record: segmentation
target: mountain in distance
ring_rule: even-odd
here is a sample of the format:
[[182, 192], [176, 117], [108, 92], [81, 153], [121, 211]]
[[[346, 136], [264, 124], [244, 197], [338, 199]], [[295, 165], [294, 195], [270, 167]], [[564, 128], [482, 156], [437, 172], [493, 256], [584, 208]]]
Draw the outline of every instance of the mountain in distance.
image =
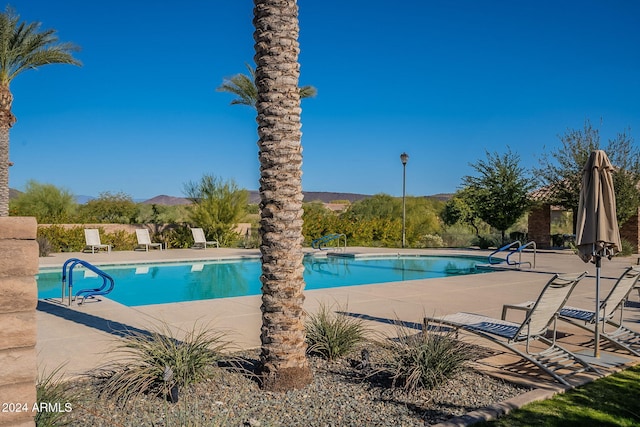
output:
[[[359, 194], [355, 193], [327, 192], [303, 192], [304, 196], [304, 202], [311, 202], [318, 201], [326, 204], [336, 201], [347, 201], [351, 203], [371, 197], [372, 195]], [[133, 200], [137, 203], [163, 205], [167, 206], [186, 205], [191, 203], [187, 198], [164, 195], [159, 195], [150, 199]], [[425, 197], [434, 199], [446, 202], [454, 195], [450, 193], [441, 193]], [[259, 191], [253, 190], [249, 192], [249, 203], [256, 204], [260, 201]], [[75, 197], [77, 204], [84, 204], [96, 198], [92, 196], [78, 195]], [[21, 191], [10, 188], [10, 199], [14, 199], [23, 193]]]
[[150, 199], [142, 201], [139, 203], [147, 204], [151, 204], [171, 206], [182, 205], [187, 205], [192, 203], [188, 199], [184, 198], [165, 195], [159, 195]]
[[20, 194], [21, 196], [22, 192], [18, 190], [10, 188], [9, 191], [9, 199], [11, 200], [17, 198]]
[[[318, 201], [324, 203], [329, 203], [338, 200], [346, 200], [352, 203], [372, 196], [368, 195], [349, 193], [327, 192], [304, 192], [304, 201], [309, 202]], [[148, 204], [167, 205], [171, 206], [178, 205], [184, 205], [192, 203], [188, 199], [184, 198], [165, 195], [159, 195], [147, 200], [142, 201], [141, 203]], [[260, 196], [258, 191], [253, 190], [249, 192], [249, 203], [256, 204], [260, 202]]]
[[[303, 192], [304, 196], [304, 202], [315, 202], [330, 203], [336, 201], [347, 201], [351, 203], [368, 198], [373, 197], [370, 195], [351, 193], [329, 192]], [[166, 205], [170, 206], [181, 205], [186, 205], [191, 203], [188, 199], [184, 198], [164, 195], [160, 195], [147, 200], [141, 201], [141, 203], [147, 204]], [[260, 199], [259, 192], [252, 189], [249, 193], [249, 203], [254, 204], [259, 203]], [[452, 197], [452, 194], [446, 193], [442, 193], [431, 196], [424, 196], [446, 202]]]
[[446, 202], [450, 200], [454, 195], [453, 193], [439, 193], [429, 196], [425, 196], [428, 198], [430, 198], [444, 202]]

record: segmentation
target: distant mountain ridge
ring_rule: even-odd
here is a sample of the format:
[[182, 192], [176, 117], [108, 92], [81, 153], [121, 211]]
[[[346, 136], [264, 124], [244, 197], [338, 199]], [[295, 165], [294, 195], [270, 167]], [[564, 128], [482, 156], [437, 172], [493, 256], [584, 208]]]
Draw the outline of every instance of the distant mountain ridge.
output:
[[184, 198], [165, 195], [159, 195], [150, 199], [140, 202], [144, 204], [151, 204], [172, 206], [179, 205], [187, 205], [192, 203], [188, 199]]
[[[327, 192], [303, 192], [304, 196], [304, 202], [315, 202], [330, 203], [336, 201], [347, 201], [353, 203], [368, 198], [372, 197], [372, 195], [359, 194], [355, 193]], [[176, 205], [186, 205], [191, 203], [188, 199], [184, 198], [165, 195], [160, 195], [153, 198], [140, 202], [146, 204], [152, 204], [173, 206]], [[425, 197], [435, 199], [441, 201], [447, 201], [454, 195], [450, 193], [440, 193], [434, 195]], [[258, 191], [249, 190], [249, 203], [256, 204], [260, 202], [260, 196]]]
[[[303, 192], [305, 202], [309, 202], [318, 201], [324, 203], [329, 203], [338, 200], [346, 200], [352, 203], [356, 201], [371, 197], [371, 195], [358, 194], [352, 193], [326, 192]], [[173, 206], [176, 205], [186, 205], [191, 203], [188, 199], [184, 198], [165, 195], [159, 195], [147, 200], [140, 202], [146, 204], [152, 204]], [[251, 190], [249, 193], [249, 203], [255, 204], [259, 203], [260, 199], [259, 191]]]
[[[336, 201], [347, 201], [351, 203], [368, 198], [372, 197], [372, 195], [359, 194], [355, 193], [327, 192], [303, 192], [304, 196], [304, 202], [315, 202], [330, 203]], [[152, 204], [170, 206], [183, 205], [187, 205], [191, 203], [187, 198], [164, 195], [159, 195], [150, 199], [144, 200], [135, 200], [135, 202], [146, 204]], [[441, 193], [425, 197], [447, 202], [453, 195], [450, 193]], [[258, 191], [254, 190], [249, 190], [249, 203], [256, 204], [260, 202], [260, 196]], [[96, 197], [81, 195], [76, 197], [76, 203], [83, 204], [95, 198]], [[23, 193], [14, 189], [10, 189], [10, 200]]]

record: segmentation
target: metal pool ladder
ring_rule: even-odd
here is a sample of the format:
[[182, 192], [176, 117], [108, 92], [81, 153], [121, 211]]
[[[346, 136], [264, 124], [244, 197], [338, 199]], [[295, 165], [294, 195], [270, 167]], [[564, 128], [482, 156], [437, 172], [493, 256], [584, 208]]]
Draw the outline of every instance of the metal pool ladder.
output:
[[[535, 241], [530, 241], [524, 245], [519, 241], [514, 241], [514, 242], [507, 244], [491, 253], [488, 257], [489, 265], [504, 264], [517, 266], [519, 268], [523, 264], [529, 264], [529, 267], [535, 268], [536, 254], [537, 250]], [[522, 251], [528, 247], [533, 247], [533, 264], [529, 261], [521, 261]], [[499, 260], [497, 261], [493, 259], [493, 256], [501, 252], [505, 252], [505, 250], [509, 252], [505, 260]], [[510, 258], [514, 253], [518, 253], [518, 261], [511, 261]]]
[[107, 273], [86, 261], [76, 258], [70, 258], [63, 264], [62, 271], [62, 284], [61, 303], [64, 304], [66, 285], [68, 276], [68, 292], [67, 296], [68, 300], [68, 305], [71, 306], [73, 293], [73, 270], [78, 264], [90, 270], [102, 278], [102, 285], [96, 288], [83, 289], [78, 291], [75, 296], [75, 299], [82, 298], [82, 299], [78, 304], [80, 305], [89, 297], [100, 295], [105, 295], [111, 292], [115, 285], [114, 279]]
[[[334, 249], [345, 251], [347, 244], [347, 238], [345, 234], [341, 234], [335, 233], [337, 234], [329, 234], [321, 237], [312, 241], [311, 246], [314, 249], [324, 250], [328, 250], [327, 243], [331, 241], [337, 240], [337, 245]], [[344, 247], [340, 248], [341, 239], [343, 239]]]

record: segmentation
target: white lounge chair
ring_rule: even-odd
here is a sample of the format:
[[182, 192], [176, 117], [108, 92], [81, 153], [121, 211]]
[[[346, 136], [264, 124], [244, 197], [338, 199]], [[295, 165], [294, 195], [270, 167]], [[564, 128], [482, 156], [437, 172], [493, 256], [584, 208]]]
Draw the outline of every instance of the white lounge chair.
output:
[[[628, 351], [636, 356], [640, 356], [640, 334], [624, 326], [623, 322], [624, 306], [629, 294], [637, 285], [640, 278], [640, 266], [632, 266], [627, 268], [617, 280], [606, 297], [600, 303], [600, 336], [616, 346]], [[559, 312], [559, 319], [568, 322], [594, 333], [595, 315], [595, 310], [579, 308], [565, 305]], [[506, 305], [505, 308], [529, 309], [534, 303], [529, 301], [520, 304]], [[617, 311], [620, 316], [615, 316]]]
[[136, 229], [136, 234], [138, 242], [138, 246], [136, 249], [140, 248], [144, 248], [148, 252], [150, 247], [152, 248], [156, 247], [160, 250], [162, 250], [162, 243], [156, 243], [152, 242], [150, 237], [149, 230], [145, 228], [146, 229]]
[[[587, 273], [583, 273], [572, 276], [564, 276], [554, 275], [547, 283], [527, 314], [525, 319], [521, 324], [492, 318], [483, 315], [468, 313], [458, 313], [438, 318], [425, 317], [425, 325], [432, 329], [431, 324], [440, 324], [467, 331], [496, 343], [527, 360], [546, 372], [559, 382], [565, 385], [569, 385], [565, 378], [582, 372], [589, 371], [600, 373], [590, 365], [556, 343], [556, 325], [560, 310], [564, 305], [575, 286]], [[534, 341], [542, 343], [547, 347], [540, 351], [534, 352], [531, 345]], [[545, 336], [549, 330], [553, 333], [551, 341]], [[553, 322], [553, 329], [549, 328]]]
[[101, 244], [100, 237], [98, 229], [84, 229], [86, 245], [82, 252], [86, 251], [91, 250], [91, 253], [95, 253], [95, 250], [106, 249], [109, 254], [111, 251], [111, 245], [105, 244]]
[[194, 240], [194, 244], [192, 248], [202, 249], [206, 249], [207, 245], [219, 247], [219, 243], [217, 240], [207, 241], [204, 232], [202, 228], [191, 228], [192, 233]]

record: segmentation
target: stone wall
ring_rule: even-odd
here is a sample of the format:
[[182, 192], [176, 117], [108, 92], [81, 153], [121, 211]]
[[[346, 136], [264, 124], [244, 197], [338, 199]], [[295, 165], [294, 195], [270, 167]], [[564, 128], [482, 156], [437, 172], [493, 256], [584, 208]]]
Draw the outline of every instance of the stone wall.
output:
[[[81, 228], [86, 229], [98, 229], [102, 228], [106, 233], [112, 233], [118, 231], [124, 231], [135, 235], [136, 229], [144, 228], [148, 228], [151, 230], [150, 226], [141, 225], [123, 224], [106, 224], [102, 223], [100, 224], [55, 224], [56, 226], [61, 227], [65, 229]], [[46, 228], [54, 224], [39, 224], [38, 227]]]
[[[37, 377], [36, 356], [36, 320], [37, 286], [35, 276], [38, 271], [38, 246], [36, 239], [37, 224], [35, 218], [27, 217], [0, 217], [0, 404], [6, 405], [7, 412], [1, 410], [6, 406], [0, 408], [0, 427], [10, 426], [19, 427], [35, 426], [31, 410], [36, 402], [36, 381]], [[16, 406], [8, 406], [12, 404], [26, 404], [27, 412], [18, 412]]]
[[[100, 223], [98, 224], [54, 224], [57, 226], [67, 229], [71, 229], [79, 227], [82, 228], [91, 228], [98, 229], [102, 228], [107, 233], [112, 233], [118, 231], [123, 231], [134, 234], [136, 229], [146, 228], [153, 232], [155, 225], [153, 224], [112, 224]], [[250, 236], [252, 224], [250, 223], [237, 223], [235, 231], [237, 232], [242, 236], [249, 234]], [[170, 224], [161, 224], [157, 227], [161, 230], [167, 227]], [[39, 224], [38, 227], [48, 227], [53, 224]]]

